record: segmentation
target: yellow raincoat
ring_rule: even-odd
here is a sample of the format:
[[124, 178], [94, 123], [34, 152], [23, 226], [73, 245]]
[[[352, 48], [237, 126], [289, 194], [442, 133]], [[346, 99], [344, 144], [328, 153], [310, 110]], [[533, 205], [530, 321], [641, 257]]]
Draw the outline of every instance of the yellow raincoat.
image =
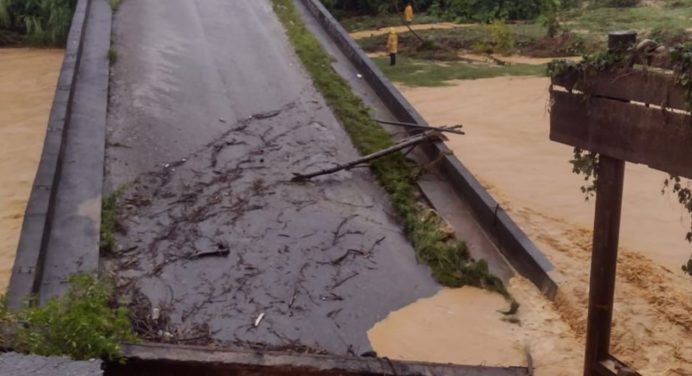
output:
[[410, 3], [405, 7], [404, 12], [404, 18], [406, 22], [412, 22], [413, 18], [413, 8], [411, 4]]
[[396, 54], [398, 50], [398, 37], [394, 29], [390, 29], [387, 42], [387, 49], [389, 54]]

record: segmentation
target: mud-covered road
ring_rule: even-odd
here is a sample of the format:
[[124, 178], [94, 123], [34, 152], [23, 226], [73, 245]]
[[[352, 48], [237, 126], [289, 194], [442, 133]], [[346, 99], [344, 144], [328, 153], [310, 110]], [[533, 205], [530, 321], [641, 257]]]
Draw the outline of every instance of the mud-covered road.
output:
[[268, 1], [176, 0], [124, 1], [115, 19], [114, 41], [119, 57], [112, 70], [107, 166], [109, 186], [118, 187], [128, 183], [119, 201], [120, 219], [117, 250], [105, 256], [107, 268], [117, 277], [119, 291], [136, 314], [136, 323], [145, 338], [183, 343], [206, 343], [211, 339], [229, 344], [258, 343], [272, 347], [309, 347], [340, 354], [370, 351], [366, 331], [391, 311], [439, 291], [426, 266], [417, 264], [413, 250], [393, 216], [385, 194], [365, 168], [318, 178], [308, 183], [291, 183], [292, 173], [322, 168], [357, 157], [356, 151], [297, 60]]

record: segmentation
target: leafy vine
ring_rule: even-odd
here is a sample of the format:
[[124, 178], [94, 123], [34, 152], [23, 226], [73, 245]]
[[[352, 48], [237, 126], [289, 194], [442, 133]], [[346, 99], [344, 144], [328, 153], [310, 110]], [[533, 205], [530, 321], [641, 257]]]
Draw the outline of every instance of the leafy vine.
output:
[[[589, 75], [627, 67], [634, 61], [632, 57], [628, 59], [625, 54], [607, 51], [584, 56], [583, 60], [578, 63], [562, 60], [556, 60], [548, 65], [548, 75], [552, 77], [569, 75], [576, 79], [568, 89], [583, 89], [585, 78]], [[682, 85], [686, 90], [688, 110], [692, 110], [692, 42], [675, 46], [668, 50], [668, 54], [674, 75], [676, 84]], [[578, 148], [574, 148], [571, 161], [573, 174], [584, 175], [584, 179], [587, 183], [579, 187], [587, 200], [595, 196], [599, 157], [598, 153]], [[662, 192], [664, 195], [668, 189], [675, 195], [682, 206], [692, 216], [692, 183], [677, 176], [672, 175], [664, 181]], [[691, 255], [686, 264], [681, 267], [684, 272], [692, 276], [692, 257]], [[685, 236], [686, 240], [692, 244], [692, 224]]]

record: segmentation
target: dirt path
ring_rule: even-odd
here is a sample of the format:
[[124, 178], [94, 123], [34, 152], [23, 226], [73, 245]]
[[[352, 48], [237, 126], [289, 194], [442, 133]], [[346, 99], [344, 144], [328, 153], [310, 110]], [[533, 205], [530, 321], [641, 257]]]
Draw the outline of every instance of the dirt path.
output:
[[[414, 31], [423, 30], [430, 30], [434, 29], [443, 30], [457, 28], [462, 28], [476, 26], [478, 24], [462, 24], [446, 22], [441, 23], [423, 24], [414, 24], [410, 26]], [[390, 27], [385, 27], [379, 29], [358, 31], [356, 32], [350, 33], [351, 37], [356, 40], [377, 36], [389, 34]], [[398, 25], [400, 26], [392, 26], [398, 34], [409, 32], [408, 26]]]
[[4, 292], [9, 281], [25, 210], [43, 145], [44, 137], [63, 54], [62, 50], [36, 49], [0, 49], [0, 175], [2, 179], [0, 186], [0, 291]]
[[163, 5], [159, 0], [124, 2], [116, 19], [116, 41], [120, 53], [111, 88], [110, 178], [116, 183], [135, 177], [120, 200], [121, 216], [117, 252], [108, 256], [111, 270], [117, 277], [119, 294], [130, 301], [138, 332], [147, 340], [168, 342], [300, 349], [307, 347], [339, 354], [359, 354], [371, 350], [366, 331], [388, 313], [439, 290], [428, 268], [416, 262], [415, 253], [392, 214], [388, 199], [367, 169], [356, 169], [300, 183], [290, 183], [292, 173], [324, 168], [357, 157], [348, 138], [300, 65], [268, 1], [229, 2], [221, 0], [199, 1], [177, 0]]
[[[571, 148], [548, 141], [547, 92], [548, 81], [544, 78], [495, 78], [491, 79], [458, 82], [454, 86], [439, 88], [401, 88], [404, 94], [432, 125], [464, 123], [467, 136], [450, 138], [449, 145], [552, 261], [563, 276], [560, 295], [554, 305], [543, 303], [548, 312], [558, 311], [559, 321], [554, 318], [541, 325], [549, 328], [566, 324], [572, 329], [568, 332], [555, 332], [553, 337], [562, 349], [573, 346], [574, 338], [583, 338], [586, 313], [591, 228], [593, 219], [593, 202], [585, 202], [578, 188], [584, 182], [572, 173], [568, 161], [571, 156]], [[689, 257], [690, 247], [683, 238], [689, 224], [673, 197], [660, 195], [663, 174], [641, 166], [627, 165], [622, 233], [622, 248], [618, 273], [613, 340], [613, 353], [648, 375], [671, 375], [689, 374], [692, 370], [692, 288], [691, 280], [680, 271], [680, 265]], [[531, 298], [533, 294], [520, 284], [513, 286], [513, 293]], [[414, 356], [421, 360], [432, 350], [425, 344]], [[536, 364], [548, 362], [553, 353], [545, 353], [546, 358], [534, 353]], [[543, 314], [530, 307], [526, 319], [533, 320]], [[506, 332], [507, 338], [519, 338], [512, 329]], [[580, 360], [564, 353], [571, 363], [579, 364]], [[541, 301], [532, 298], [534, 307]]]

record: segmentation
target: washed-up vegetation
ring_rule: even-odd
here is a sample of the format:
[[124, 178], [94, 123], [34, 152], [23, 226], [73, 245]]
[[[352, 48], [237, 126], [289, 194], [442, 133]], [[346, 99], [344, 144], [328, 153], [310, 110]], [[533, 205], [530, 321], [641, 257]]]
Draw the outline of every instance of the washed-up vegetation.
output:
[[[65, 43], [69, 30], [73, 13], [76, 5], [76, 0], [0, 0], [0, 34], [20, 35], [20, 39], [33, 44], [59, 46]], [[0, 36], [0, 44], [4, 38]]]
[[[389, 193], [393, 207], [403, 224], [404, 230], [416, 251], [418, 259], [428, 264], [434, 277], [443, 285], [454, 287], [468, 285], [482, 287], [499, 292], [507, 298], [512, 299], [499, 278], [491, 274], [485, 261], [472, 259], [464, 242], [455, 240], [445, 229], [444, 220], [419, 201], [415, 184], [415, 172], [420, 169], [398, 152], [371, 162], [370, 167], [382, 187]], [[369, 109], [351, 90], [349, 84], [331, 67], [331, 58], [321, 47], [318, 41], [306, 28], [295, 8], [292, 0], [272, 0], [275, 11], [283, 24], [300, 60], [311, 76], [315, 85], [351, 138], [354, 145], [363, 156], [387, 148], [393, 144], [390, 134], [370, 117]], [[516, 302], [512, 306], [516, 310]]]
[[70, 278], [70, 288], [66, 295], [59, 298], [53, 298], [40, 307], [30, 300], [23, 309], [12, 311], [8, 308], [4, 296], [0, 302], [0, 346], [6, 350], [49, 356], [65, 355], [77, 360], [100, 358], [111, 361], [124, 360], [119, 346], [122, 341], [137, 341], [130, 324], [127, 309], [118, 307], [113, 300], [113, 289], [110, 283], [99, 280], [90, 274], [77, 274]]

